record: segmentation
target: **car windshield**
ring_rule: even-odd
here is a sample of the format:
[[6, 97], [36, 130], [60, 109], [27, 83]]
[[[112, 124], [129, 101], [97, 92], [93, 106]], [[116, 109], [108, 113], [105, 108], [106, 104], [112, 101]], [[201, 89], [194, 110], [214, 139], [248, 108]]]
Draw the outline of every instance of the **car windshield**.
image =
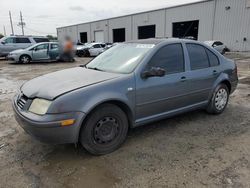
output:
[[141, 44], [129, 43], [127, 44], [119, 44], [111, 48], [95, 58], [90, 63], [86, 65], [86, 68], [99, 70], [107, 72], [121, 73], [126, 74], [130, 73], [134, 70], [141, 60], [149, 50], [153, 48], [155, 46], [152, 44]]

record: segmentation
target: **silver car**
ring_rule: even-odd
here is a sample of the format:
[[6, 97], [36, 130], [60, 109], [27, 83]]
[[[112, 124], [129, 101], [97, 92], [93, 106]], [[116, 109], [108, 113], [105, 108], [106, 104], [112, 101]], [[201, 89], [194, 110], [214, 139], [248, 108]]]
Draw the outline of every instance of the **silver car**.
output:
[[54, 61], [58, 59], [59, 53], [59, 44], [55, 42], [42, 42], [44, 43], [39, 43], [29, 47], [25, 49], [13, 50], [15, 51], [10, 52], [8, 56], [7, 57], [8, 60], [18, 63], [22, 63], [39, 62], [43, 61], [47, 62], [50, 61]]
[[208, 113], [219, 114], [223, 112], [227, 105], [230, 95], [236, 88], [238, 81], [237, 68], [234, 62], [226, 58], [215, 50], [202, 43], [189, 40], [173, 39], [150, 39], [129, 42], [116, 45], [103, 53], [84, 66], [67, 69], [41, 76], [27, 82], [20, 88], [20, 93], [14, 97], [13, 106], [16, 118], [20, 125], [30, 134], [41, 141], [55, 143], [80, 143], [91, 153], [97, 155], [109, 153], [120, 147], [125, 140], [129, 128], [132, 128], [156, 121], [189, 111], [199, 109], [206, 109]]
[[225, 44], [224, 44], [220, 41], [205, 41], [204, 43], [210, 46], [211, 47], [212, 47], [218, 51], [222, 54], [225, 54], [227, 50], [227, 48]]
[[49, 42], [48, 38], [44, 37], [34, 36], [20, 36], [16, 35], [14, 36], [7, 36], [0, 39], [0, 57], [2, 56], [6, 56], [12, 51], [19, 49], [23, 49], [33, 45], [37, 43], [44, 42]]

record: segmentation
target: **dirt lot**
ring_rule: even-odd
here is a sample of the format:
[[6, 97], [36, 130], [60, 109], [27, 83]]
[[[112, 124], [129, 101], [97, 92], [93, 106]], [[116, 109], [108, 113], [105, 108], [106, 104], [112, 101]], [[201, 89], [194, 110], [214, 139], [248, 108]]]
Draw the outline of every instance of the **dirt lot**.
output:
[[43, 144], [33, 139], [20, 128], [14, 119], [11, 104], [11, 100], [17, 89], [23, 82], [40, 75], [85, 63], [90, 59], [77, 59], [77, 63], [60, 63], [17, 65], [12, 65], [3, 60], [0, 61], [0, 187], [108, 187], [214, 187], [250, 187], [250, 58], [240, 55], [230, 54], [229, 56], [237, 61], [240, 78], [240, 83], [236, 92], [231, 96], [228, 108], [222, 115], [216, 116], [209, 115], [202, 111], [193, 112], [138, 128], [130, 131], [127, 141], [119, 150], [109, 155], [94, 157], [85, 152], [83, 148], [76, 148], [72, 145], [49, 145]]

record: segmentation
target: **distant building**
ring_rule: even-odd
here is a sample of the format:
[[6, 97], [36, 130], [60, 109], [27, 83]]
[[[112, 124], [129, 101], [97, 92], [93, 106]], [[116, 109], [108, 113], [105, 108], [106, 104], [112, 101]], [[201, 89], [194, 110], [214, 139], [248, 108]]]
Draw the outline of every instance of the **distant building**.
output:
[[120, 42], [138, 39], [160, 37], [176, 37], [180, 38], [187, 37], [192, 37], [200, 41], [213, 40], [219, 40], [225, 43], [232, 51], [250, 51], [250, 0], [207, 0], [188, 4], [171, 7], [128, 15], [107, 19], [85, 23], [74, 25], [57, 28], [58, 39], [61, 40], [67, 35], [76, 41], [80, 41], [84, 43], [93, 41], [98, 42]]

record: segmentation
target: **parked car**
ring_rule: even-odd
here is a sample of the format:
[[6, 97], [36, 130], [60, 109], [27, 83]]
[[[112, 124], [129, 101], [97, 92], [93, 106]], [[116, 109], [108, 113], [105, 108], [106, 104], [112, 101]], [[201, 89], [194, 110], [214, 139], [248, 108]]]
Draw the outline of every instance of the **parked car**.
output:
[[23, 49], [33, 45], [37, 43], [44, 42], [49, 42], [49, 39], [45, 37], [35, 36], [20, 36], [16, 35], [14, 36], [10, 36], [4, 37], [0, 39], [0, 57], [2, 57], [6, 56], [12, 51], [19, 49]]
[[214, 48], [222, 54], [225, 54], [226, 51], [228, 51], [228, 49], [225, 44], [224, 44], [220, 41], [205, 41], [204, 43]]
[[33, 62], [44, 61], [48, 62], [49, 61], [55, 61], [58, 59], [59, 53], [59, 44], [55, 42], [42, 42], [29, 47], [25, 49], [13, 50], [15, 51], [10, 52], [8, 56], [7, 55], [7, 59], [16, 63], [30, 63], [31, 61]]
[[79, 44], [79, 42], [75, 47], [75, 54], [79, 57], [83, 57], [89, 55], [88, 50], [87, 49], [89, 44], [88, 43], [82, 44], [84, 43]]
[[215, 50], [202, 43], [190, 40], [172, 39], [146, 39], [118, 44], [97, 57], [85, 66], [77, 67], [59, 71], [35, 78], [25, 83], [20, 89], [20, 93], [14, 97], [13, 106], [17, 120], [24, 130], [41, 141], [55, 143], [80, 143], [91, 153], [96, 155], [107, 154], [119, 148], [126, 138], [128, 129], [173, 116], [178, 114], [197, 109], [205, 109], [211, 114], [221, 114], [227, 106], [229, 96], [236, 88], [238, 81], [236, 64], [231, 60], [227, 59]]
[[93, 57], [97, 56], [103, 52], [104, 52], [106, 48], [106, 44], [104, 43], [86, 43], [85, 45], [77, 49], [76, 55], [78, 55], [80, 57], [89, 57], [89, 56]]

